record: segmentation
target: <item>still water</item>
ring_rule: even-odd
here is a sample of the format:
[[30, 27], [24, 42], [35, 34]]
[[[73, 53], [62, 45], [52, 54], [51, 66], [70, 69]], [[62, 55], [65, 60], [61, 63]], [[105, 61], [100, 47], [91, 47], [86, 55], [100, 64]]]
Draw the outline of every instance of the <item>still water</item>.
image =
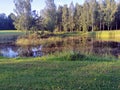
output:
[[42, 56], [47, 54], [51, 54], [57, 52], [67, 51], [80, 52], [85, 54], [89, 54], [98, 55], [104, 57], [109, 56], [113, 56], [119, 58], [120, 56], [120, 42], [117, 41], [107, 40], [98, 39], [89, 37], [69, 37], [71, 38], [67, 38], [53, 43], [52, 42], [45, 45], [41, 45], [34, 47], [30, 46], [32, 47], [26, 46], [28, 47], [23, 47], [17, 46], [13, 44], [0, 45], [0, 55], [2, 56], [11, 58], [20, 56], [23, 57], [28, 57], [32, 56], [33, 57]]
[[22, 57], [30, 57], [33, 56], [31, 57], [43, 56], [42, 51], [41, 53], [42, 46], [30, 47], [26, 46], [28, 47], [21, 47], [14, 44], [9, 44], [7, 45], [0, 45], [0, 55], [4, 57], [14, 58], [19, 56]]

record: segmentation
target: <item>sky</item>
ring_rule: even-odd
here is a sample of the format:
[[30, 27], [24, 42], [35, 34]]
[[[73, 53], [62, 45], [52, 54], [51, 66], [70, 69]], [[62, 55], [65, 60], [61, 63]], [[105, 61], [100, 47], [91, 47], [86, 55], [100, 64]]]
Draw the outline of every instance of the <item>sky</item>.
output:
[[[14, 10], [14, 5], [13, 0], [1, 0], [0, 5], [0, 13], [5, 13], [7, 15], [11, 14], [9, 13], [14, 13], [13, 8]], [[38, 12], [45, 7], [45, 0], [33, 0], [32, 5], [32, 10], [37, 10]], [[83, 3], [85, 0], [54, 0], [56, 5], [59, 6], [57, 5], [61, 5], [68, 4], [68, 5], [73, 1], [74, 5], [76, 3], [83, 4]]]

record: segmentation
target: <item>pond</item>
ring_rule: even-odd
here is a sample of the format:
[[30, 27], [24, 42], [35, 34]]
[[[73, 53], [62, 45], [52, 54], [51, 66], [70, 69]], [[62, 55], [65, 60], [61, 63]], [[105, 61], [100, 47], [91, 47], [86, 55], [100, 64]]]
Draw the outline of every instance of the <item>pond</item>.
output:
[[89, 54], [98, 55], [104, 57], [109, 56], [113, 56], [119, 58], [120, 56], [120, 42], [116, 41], [108, 40], [103, 40], [99, 38], [85, 37], [68, 37], [70, 38], [66, 38], [62, 40], [52, 43], [52, 42], [45, 45], [33, 46], [21, 47], [14, 44], [0, 44], [0, 55], [2, 56], [11, 58], [20, 56], [23, 57], [32, 57], [30, 56], [34, 57], [41, 56], [49, 54], [52, 54], [58, 52], [68, 51], [79, 52], [85, 54]]
[[19, 56], [22, 57], [32, 57], [43, 56], [41, 51], [42, 47], [43, 46], [29, 47], [21, 47], [14, 44], [1, 44], [0, 47], [0, 55], [4, 57], [14, 58]]

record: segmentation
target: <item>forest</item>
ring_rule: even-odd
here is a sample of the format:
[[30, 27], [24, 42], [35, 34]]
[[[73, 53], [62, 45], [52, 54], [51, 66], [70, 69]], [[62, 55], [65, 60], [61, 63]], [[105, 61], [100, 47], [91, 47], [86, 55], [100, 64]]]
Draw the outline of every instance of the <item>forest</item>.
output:
[[120, 20], [120, 2], [118, 2], [114, 0], [85, 0], [83, 4], [76, 3], [75, 6], [72, 1], [70, 4], [70, 5], [65, 4], [65, 5], [62, 6], [62, 5], [57, 6], [54, 2], [54, 0], [46, 0], [46, 5], [44, 9], [39, 11], [35, 10], [32, 10], [31, 6], [32, 0], [25, 0], [27, 1], [21, 0], [14, 0], [15, 7], [14, 12], [7, 16], [4, 13], [0, 14], [0, 29], [2, 30], [6, 30], [11, 29], [11, 30], [15, 29], [20, 30], [25, 30], [30, 31], [28, 30], [36, 31], [41, 30], [53, 32], [66, 32], [81, 31], [85, 32], [90, 31], [111, 30], [116, 30], [120, 29], [120, 24], [119, 26]]

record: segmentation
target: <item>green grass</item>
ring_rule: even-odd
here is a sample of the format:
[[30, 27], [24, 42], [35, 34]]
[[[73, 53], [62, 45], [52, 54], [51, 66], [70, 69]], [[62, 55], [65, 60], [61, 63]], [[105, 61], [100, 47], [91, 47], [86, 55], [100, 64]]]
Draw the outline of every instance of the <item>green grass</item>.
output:
[[[12, 58], [14, 59], [0, 57], [0, 90], [120, 90], [120, 61], [114, 58], [109, 57], [104, 58], [104, 57], [93, 56], [89, 55], [84, 55], [76, 53], [77, 54], [73, 53], [63, 52], [65, 53], [57, 53], [53, 55], [43, 56], [44, 57], [30, 58], [32, 57], [26, 58]], [[75, 35], [74, 33], [68, 34], [63, 33], [61, 36], [66, 37]], [[0, 32], [1, 33], [0, 35], [3, 35], [7, 33], [9, 34], [11, 33], [12, 34], [14, 32]]]
[[91, 32], [89, 33], [90, 35], [91, 36], [98, 40], [107, 41], [111, 41], [120, 42], [120, 30], [111, 30], [109, 31], [101, 31]]
[[82, 35], [84, 33], [80, 32], [65, 32], [67, 33], [63, 32], [59, 32], [55, 33], [56, 36], [64, 38], [65, 37], [78, 36]]
[[114, 31], [111, 30], [109, 31], [97, 31], [92, 33], [97, 37], [106, 38], [119, 38], [120, 36], [120, 30], [112, 30]]
[[0, 43], [7, 43], [14, 42], [17, 38], [18, 37], [21, 35], [24, 35], [24, 32], [19, 31], [15, 30], [0, 30]]
[[0, 30], [0, 35], [16, 35], [23, 34], [23, 32], [18, 30]]
[[[6, 43], [11, 42], [15, 42], [18, 37], [22, 35], [26, 35], [24, 34], [26, 33], [19, 30], [0, 30], [0, 43]], [[46, 32], [46, 30], [44, 34], [46, 34], [44, 35], [53, 39], [57, 39], [55, 38], [59, 39], [57, 38], [62, 38], [74, 36], [79, 36], [83, 34], [80, 32], [70, 32], [68, 33], [62, 32], [51, 34], [50, 32]], [[29, 39], [28, 41], [30, 41]], [[39, 32], [40, 32], [40, 31], [39, 30]], [[50, 36], [49, 37], [49, 35], [50, 35]], [[39, 41], [38, 40], [38, 42], [39, 42]]]
[[62, 53], [57, 57], [58, 54], [54, 55], [50, 55], [42, 57], [34, 58], [18, 58], [12, 59], [0, 58], [0, 90], [120, 90], [120, 61], [118, 60], [110, 60], [108, 59], [104, 60], [102, 58], [100, 62], [100, 57], [87, 57], [87, 60], [86, 57], [75, 59], [77, 61], [72, 60], [72, 59], [68, 53]]
[[111, 34], [118, 35], [119, 37], [120, 31], [120, 30], [106, 30], [102, 31], [98, 31], [92, 32], [90, 33], [97, 36], [98, 34], [98, 36], [101, 35], [103, 37], [107, 37]]

